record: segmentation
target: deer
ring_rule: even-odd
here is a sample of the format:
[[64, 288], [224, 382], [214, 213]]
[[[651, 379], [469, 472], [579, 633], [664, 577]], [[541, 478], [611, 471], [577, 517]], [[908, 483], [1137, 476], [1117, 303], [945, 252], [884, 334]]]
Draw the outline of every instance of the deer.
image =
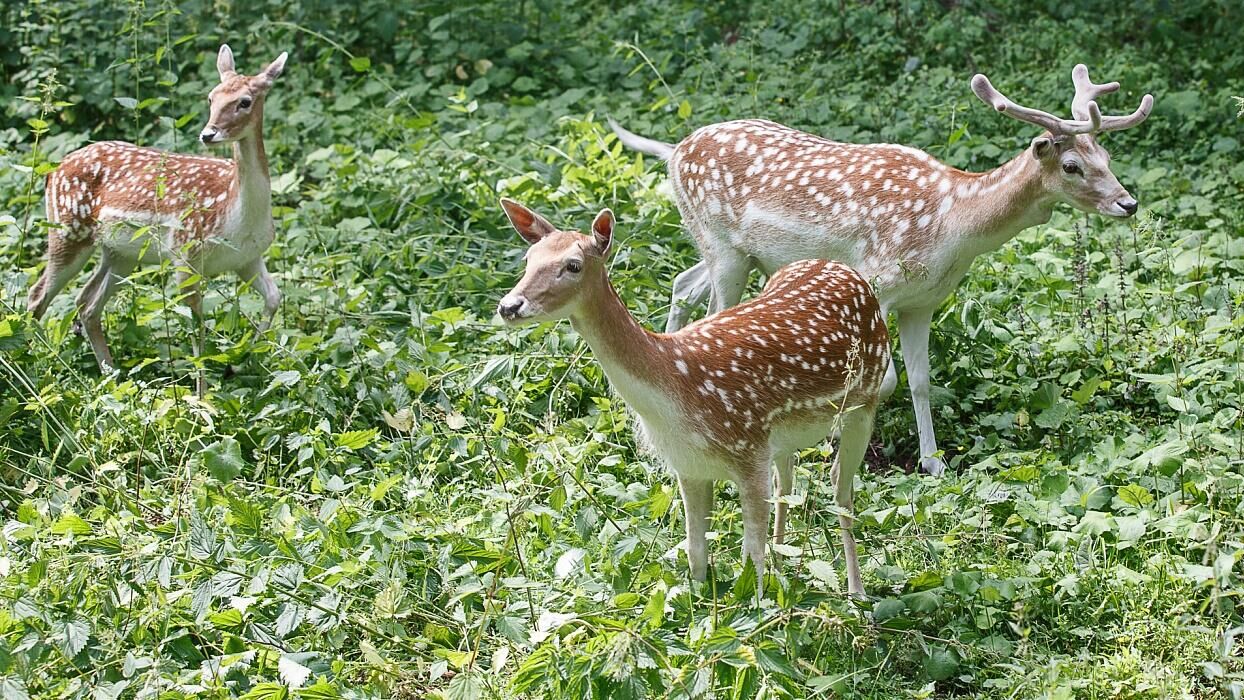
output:
[[[102, 312], [122, 282], [140, 263], [174, 262], [179, 288], [187, 290], [186, 302], [197, 322], [201, 317], [201, 294], [198, 281], [231, 271], [259, 292], [264, 302], [264, 317], [257, 325], [265, 331], [279, 306], [282, 295], [262, 256], [274, 239], [269, 168], [262, 136], [263, 111], [266, 95], [284, 69], [287, 58], [285, 51], [253, 77], [237, 73], [231, 47], [222, 44], [215, 61], [220, 81], [209, 93], [209, 118], [198, 139], [205, 145], [232, 144], [232, 159], [167, 152], [118, 141], [97, 142], [70, 153], [46, 178], [45, 201], [49, 232], [46, 266], [28, 294], [28, 309], [36, 320], [42, 319], [54, 297], [79, 273], [98, 248], [100, 260], [77, 298], [78, 320], [103, 374], [116, 368], [102, 329]], [[202, 354], [198, 337], [193, 340], [195, 355]], [[197, 390], [203, 394], [203, 377], [200, 371]]]
[[737, 483], [744, 523], [743, 552], [762, 582], [775, 470], [777, 501], [773, 541], [784, 542], [788, 504], [780, 498], [792, 492], [796, 453], [838, 431], [839, 444], [831, 474], [845, 557], [849, 595], [864, 596], [852, 521], [854, 479], [870, 439], [880, 388], [889, 360], [889, 339], [879, 305], [867, 281], [845, 264], [820, 260], [801, 260], [776, 270], [759, 296], [671, 333], [651, 333], [632, 316], [610, 282], [606, 262], [611, 252], [615, 220], [608, 208], [594, 218], [589, 235], [556, 229], [547, 219], [511, 199], [500, 200], [511, 225], [529, 245], [522, 279], [499, 301], [498, 314], [509, 325], [568, 319], [601, 364], [610, 383], [637, 417], [639, 439], [677, 474], [686, 522], [686, 550], [692, 579], [704, 581], [707, 575], [706, 530], [713, 503], [715, 479]]
[[[933, 313], [957, 287], [978, 255], [997, 249], [1025, 229], [1048, 222], [1058, 202], [1082, 211], [1119, 219], [1134, 216], [1139, 204], [1110, 170], [1110, 154], [1096, 141], [1099, 134], [1133, 127], [1147, 119], [1154, 99], [1147, 93], [1131, 115], [1103, 116], [1096, 99], [1119, 88], [1119, 83], [1093, 84], [1083, 63], [1073, 68], [1072, 120], [1015, 103], [994, 88], [987, 77], [977, 73], [970, 82], [974, 93], [997, 112], [1043, 129], [1023, 152], [990, 172], [967, 172], [945, 165], [921, 150], [894, 144], [854, 144], [835, 142], [766, 120], [738, 120], [704, 126], [674, 145], [636, 135], [609, 119], [613, 131], [626, 147], [666, 160], [676, 204], [703, 260], [675, 277], [666, 331], [682, 328], [692, 310], [707, 300], [710, 314], [739, 302], [752, 268], [768, 275], [792, 261], [809, 258], [838, 259], [872, 281], [886, 319], [894, 312], [917, 425], [922, 470], [938, 476], [947, 468], [938, 451], [929, 398], [929, 336]], [[889, 366], [882, 394], [887, 399], [898, 385], [894, 364]]]

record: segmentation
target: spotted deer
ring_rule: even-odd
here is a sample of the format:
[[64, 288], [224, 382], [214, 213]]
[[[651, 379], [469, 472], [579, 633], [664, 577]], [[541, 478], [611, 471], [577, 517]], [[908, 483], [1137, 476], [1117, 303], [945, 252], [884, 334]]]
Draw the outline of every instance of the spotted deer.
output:
[[[753, 267], [768, 275], [794, 260], [818, 258], [839, 260], [857, 269], [875, 287], [885, 317], [894, 311], [916, 418], [923, 470], [940, 475], [946, 467], [938, 454], [929, 400], [928, 339], [933, 312], [958, 285], [977, 255], [996, 249], [1026, 228], [1047, 222], [1056, 203], [1063, 202], [1085, 212], [1120, 218], [1133, 216], [1139, 205], [1110, 171], [1110, 156], [1095, 138], [1099, 133], [1130, 128], [1147, 119], [1154, 99], [1145, 94], [1138, 109], [1128, 116], [1102, 116], [1095, 99], [1118, 89], [1119, 83], [1092, 84], [1084, 64], [1073, 69], [1072, 121], [1019, 105], [1000, 94], [982, 74], [971, 82], [974, 94], [999, 112], [1044, 129], [1023, 153], [990, 172], [970, 173], [947, 166], [922, 151], [899, 145], [838, 143], [768, 121], [742, 120], [704, 126], [676, 145], [640, 137], [611, 122], [623, 145], [667, 160], [676, 203], [704, 260], [676, 277], [666, 330], [682, 328], [693, 308], [708, 299], [710, 314], [738, 303]], [[898, 381], [891, 363], [882, 393], [888, 398]]]
[[[847, 566], [849, 594], [864, 593], [852, 530], [853, 480], [870, 438], [878, 394], [889, 360], [889, 341], [880, 308], [868, 283], [847, 265], [819, 260], [799, 261], [775, 271], [760, 296], [669, 334], [650, 333], [633, 318], [610, 283], [606, 265], [613, 237], [614, 217], [606, 208], [593, 221], [590, 235], [558, 230], [543, 217], [507, 198], [501, 204], [514, 228], [530, 246], [522, 279], [499, 303], [498, 314], [510, 325], [568, 318], [603, 366], [608, 379], [636, 415], [642, 437], [677, 474], [686, 517], [686, 546], [692, 577], [704, 581], [707, 571], [706, 528], [712, 505], [714, 479], [729, 479], [738, 485], [744, 521], [744, 553], [762, 573], [773, 476], [770, 464], [776, 462], [777, 496], [792, 492], [795, 452], [818, 443], [837, 428], [841, 439], [832, 473]], [[776, 508], [775, 541], [783, 542], [788, 506], [780, 500]]]
[[[139, 264], [170, 260], [178, 267], [178, 282], [189, 288], [187, 302], [196, 317], [200, 314], [200, 294], [191, 276], [209, 278], [230, 271], [254, 286], [264, 298], [265, 316], [260, 328], [267, 327], [282, 297], [261, 256], [275, 238], [271, 216], [269, 168], [262, 139], [263, 106], [268, 92], [285, 67], [286, 52], [253, 77], [237, 74], [230, 46], [222, 45], [216, 58], [220, 82], [209, 94], [210, 117], [199, 138], [205, 145], [232, 143], [233, 160], [167, 152], [116, 141], [98, 142], [70, 153], [46, 179], [45, 203], [50, 227], [46, 268], [29, 292], [28, 307], [37, 320], [45, 314], [52, 300], [83, 267], [98, 247], [101, 259], [77, 298], [79, 319], [102, 372], [115, 366], [101, 327], [102, 311], [120, 283]], [[195, 353], [201, 353], [196, 337]]]

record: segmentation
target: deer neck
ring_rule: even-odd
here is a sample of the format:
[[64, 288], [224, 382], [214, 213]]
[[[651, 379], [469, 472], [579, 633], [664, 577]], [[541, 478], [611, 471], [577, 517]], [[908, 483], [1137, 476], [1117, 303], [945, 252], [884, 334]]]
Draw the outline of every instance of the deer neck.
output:
[[610, 382], [630, 407], [642, 416], [661, 415], [669, 405], [659, 378], [665, 375], [672, 360], [660, 348], [661, 336], [651, 333], [638, 323], [620, 299], [607, 277], [601, 275], [597, 280], [590, 282], [579, 308], [571, 316], [572, 326], [588, 344], [603, 368]]
[[957, 200], [949, 212], [948, 229], [963, 235], [968, 246], [979, 252], [996, 249], [1026, 228], [1048, 222], [1052, 213], [1054, 198], [1044, 185], [1040, 163], [1028, 149], [1010, 161], [986, 173], [965, 173], [947, 194]]
[[265, 217], [270, 216], [271, 190], [269, 170], [262, 134], [262, 103], [257, 103], [255, 116], [256, 124], [248, 135], [233, 143], [233, 156], [239, 203], [243, 211]]

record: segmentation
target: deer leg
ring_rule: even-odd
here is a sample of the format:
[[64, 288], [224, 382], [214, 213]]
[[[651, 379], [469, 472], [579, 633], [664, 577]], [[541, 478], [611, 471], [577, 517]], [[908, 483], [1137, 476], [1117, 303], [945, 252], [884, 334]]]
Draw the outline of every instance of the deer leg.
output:
[[42, 274], [29, 291], [28, 300], [28, 309], [36, 320], [41, 319], [57, 294], [79, 273], [91, 256], [95, 245], [87, 236], [76, 242], [71, 242], [63, 237], [63, 233], [58, 231], [49, 238], [49, 247], [46, 266]]
[[[187, 283], [188, 279], [196, 274], [185, 268], [178, 271], [176, 277], [178, 289], [185, 291], [186, 295], [184, 301], [191, 311], [192, 317], [191, 342], [193, 354], [197, 364], [203, 353], [204, 347], [205, 321], [202, 312], [202, 295], [199, 281]], [[201, 365], [196, 368], [195, 386], [197, 395], [201, 400], [206, 394], [206, 378], [204, 369]]]
[[929, 398], [929, 365], [928, 342], [933, 308], [902, 312], [898, 314], [901, 347], [907, 373], [917, 426], [923, 472], [939, 477], [945, 470], [945, 463], [936, 456], [937, 448]]
[[709, 315], [717, 313], [738, 303], [742, 297], [752, 265], [749, 260], [734, 253], [731, 253], [715, 261], [711, 268], [712, 293], [709, 303]]
[[77, 305], [84, 332], [91, 345], [101, 372], [106, 372], [116, 367], [104, 337], [101, 320], [103, 310], [107, 302], [116, 291], [118, 283], [128, 275], [135, 267], [136, 261], [118, 257], [104, 247], [98, 266], [78, 296]]
[[258, 258], [246, 267], [238, 274], [241, 278], [251, 284], [260, 294], [264, 301], [264, 319], [256, 326], [260, 332], [266, 331], [279, 307], [282, 295], [274, 279], [267, 270], [263, 258]]
[[[793, 453], [779, 457], [776, 461], [776, 468], [777, 484], [776, 495], [779, 499], [792, 493], [794, 470], [796, 458]], [[788, 513], [788, 504], [778, 499], [775, 508], [774, 543], [783, 544]]]
[[710, 269], [706, 262], [701, 261], [674, 277], [671, 303], [666, 328], [666, 333], [673, 333], [686, 325], [690, 314], [708, 299], [711, 291]]
[[707, 576], [707, 555], [706, 532], [713, 501], [713, 480], [695, 480], [679, 475], [678, 479], [683, 501], [686, 524], [686, 548], [692, 579], [703, 582]]
[[865, 597], [856, 544], [852, 530], [854, 515], [854, 478], [862, 461], [871, 437], [874, 413], [874, 407], [860, 407], [849, 411], [842, 416], [838, 453], [830, 475], [834, 485], [836, 505], [840, 508], [839, 522], [846, 564], [849, 595], [856, 598]]
[[754, 474], [739, 479], [738, 484], [744, 523], [744, 531], [743, 554], [753, 562], [757, 578], [757, 597], [761, 597], [765, 558], [765, 545], [769, 530], [770, 502], [772, 486], [772, 477], [766, 468], [757, 470]]

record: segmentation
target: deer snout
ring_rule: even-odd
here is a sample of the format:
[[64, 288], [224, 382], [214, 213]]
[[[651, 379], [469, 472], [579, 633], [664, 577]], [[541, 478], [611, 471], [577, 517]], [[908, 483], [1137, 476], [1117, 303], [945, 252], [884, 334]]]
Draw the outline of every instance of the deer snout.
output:
[[1138, 209], [1138, 204], [1137, 200], [1129, 196], [1124, 197], [1124, 198], [1117, 200], [1116, 204], [1125, 214], [1128, 217], [1134, 216]]
[[527, 302], [526, 299], [521, 296], [511, 294], [502, 298], [498, 305], [498, 313], [505, 321], [513, 321], [521, 318], [522, 311]]
[[218, 140], [220, 133], [219, 129], [213, 126], [209, 125], [203, 129], [200, 135], [201, 142], [205, 144], [210, 144]]

